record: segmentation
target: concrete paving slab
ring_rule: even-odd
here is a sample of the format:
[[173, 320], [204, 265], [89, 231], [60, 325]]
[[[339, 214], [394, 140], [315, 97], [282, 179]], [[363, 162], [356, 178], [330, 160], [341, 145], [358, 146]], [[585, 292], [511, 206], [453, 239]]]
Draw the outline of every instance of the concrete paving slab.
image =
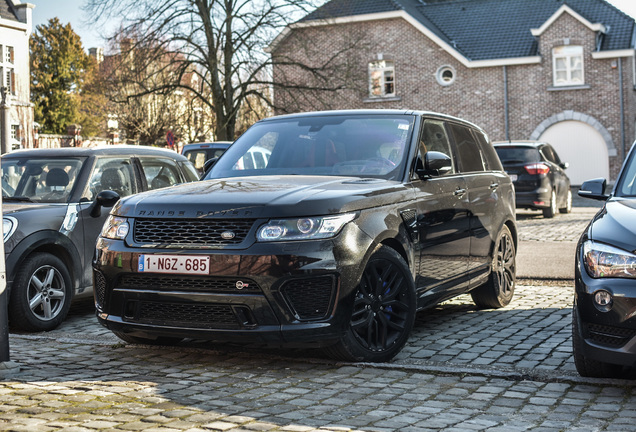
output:
[[539, 241], [521, 241], [518, 246], [517, 255], [517, 278], [560, 280], [573, 280], [574, 276], [574, 270], [576, 243], [572, 242]]

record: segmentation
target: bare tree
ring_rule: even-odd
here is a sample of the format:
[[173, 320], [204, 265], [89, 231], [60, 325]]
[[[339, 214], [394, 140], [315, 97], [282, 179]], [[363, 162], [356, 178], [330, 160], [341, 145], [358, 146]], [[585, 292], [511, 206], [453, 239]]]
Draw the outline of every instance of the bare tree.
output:
[[[356, 43], [351, 43], [338, 52], [338, 57], [325, 60], [313, 57], [311, 64], [303, 64], [292, 56], [268, 56], [264, 49], [288, 24], [303, 17], [325, 0], [88, 0], [86, 7], [99, 22], [121, 21], [122, 27], [118, 34], [135, 42], [120, 52], [124, 56], [144, 46], [145, 76], [139, 77], [135, 91], [126, 97], [138, 97], [150, 94], [166, 94], [176, 89], [190, 92], [215, 114], [215, 139], [232, 141], [235, 137], [239, 112], [263, 112], [245, 107], [263, 106], [285, 110], [286, 107], [276, 106], [272, 100], [272, 71], [275, 62], [300, 68], [312, 78], [303, 83], [293, 82], [290, 86], [324, 92], [336, 92], [346, 87], [343, 79], [350, 75], [339, 73], [334, 80], [334, 71], [346, 64], [348, 55], [357, 49]], [[197, 80], [183, 79], [187, 74], [198, 74]], [[170, 62], [163, 62], [167, 53], [171, 53]], [[276, 82], [277, 88], [288, 85]]]

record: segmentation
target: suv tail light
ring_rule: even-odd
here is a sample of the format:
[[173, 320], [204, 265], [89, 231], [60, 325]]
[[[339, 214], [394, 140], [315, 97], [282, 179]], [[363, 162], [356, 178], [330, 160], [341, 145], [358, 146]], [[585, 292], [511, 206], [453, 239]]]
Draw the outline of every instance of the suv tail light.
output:
[[533, 175], [542, 174], [546, 174], [550, 171], [550, 167], [548, 165], [541, 163], [535, 163], [533, 164], [525, 165], [524, 167], [529, 174]]

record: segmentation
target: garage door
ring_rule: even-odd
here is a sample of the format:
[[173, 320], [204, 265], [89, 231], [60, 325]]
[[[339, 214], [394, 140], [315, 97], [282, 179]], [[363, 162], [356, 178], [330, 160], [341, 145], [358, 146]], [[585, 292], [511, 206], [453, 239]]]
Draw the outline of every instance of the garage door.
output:
[[550, 143], [556, 150], [562, 161], [569, 163], [569, 167], [566, 171], [573, 185], [581, 185], [583, 181], [593, 178], [603, 177], [609, 180], [609, 162], [607, 146], [600, 133], [591, 126], [585, 123], [576, 121], [562, 121], [551, 126], [540, 136], [539, 140]]

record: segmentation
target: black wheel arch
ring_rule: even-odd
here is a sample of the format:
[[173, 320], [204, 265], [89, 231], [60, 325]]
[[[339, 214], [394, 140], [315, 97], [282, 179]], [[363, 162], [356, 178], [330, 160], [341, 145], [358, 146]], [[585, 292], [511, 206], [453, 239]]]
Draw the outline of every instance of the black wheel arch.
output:
[[56, 231], [50, 230], [45, 230], [31, 234], [20, 241], [11, 251], [6, 258], [6, 266], [9, 295], [11, 285], [20, 266], [28, 256], [38, 252], [46, 252], [56, 256], [64, 262], [70, 274], [73, 285], [73, 294], [80, 283], [80, 279], [83, 272], [81, 263], [82, 259], [76, 247], [69, 238]]

